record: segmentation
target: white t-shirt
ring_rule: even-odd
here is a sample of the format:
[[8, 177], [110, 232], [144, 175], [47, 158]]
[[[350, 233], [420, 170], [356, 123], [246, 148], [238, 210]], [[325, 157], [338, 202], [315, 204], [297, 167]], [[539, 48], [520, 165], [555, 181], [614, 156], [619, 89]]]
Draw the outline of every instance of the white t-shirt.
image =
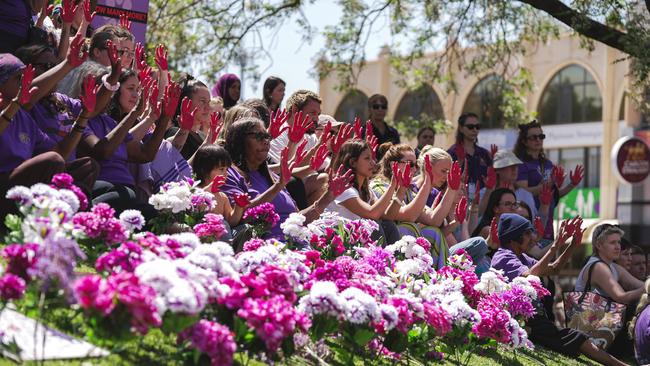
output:
[[355, 214], [341, 204], [350, 199], [360, 197], [359, 193], [356, 188], [350, 187], [344, 191], [338, 196], [326, 207], [325, 211], [334, 212], [338, 214], [341, 217], [351, 220], [358, 220], [362, 218]]
[[535, 205], [535, 200], [533, 195], [527, 190], [523, 188], [519, 188], [515, 190], [515, 195], [517, 200], [525, 203], [530, 207], [532, 215], [532, 219], [538, 216], [538, 211]]
[[[288, 135], [288, 131], [284, 131], [276, 138], [271, 141], [270, 145], [270, 149], [268, 155], [272, 163], [276, 164], [280, 163], [281, 153], [283, 149], [289, 145], [290, 141]], [[305, 139], [308, 141], [304, 151], [306, 152], [318, 144], [318, 138], [313, 134], [308, 134], [306, 133], [301, 141], [296, 145], [299, 146]], [[284, 124], [282, 128], [286, 127], [288, 125]]]

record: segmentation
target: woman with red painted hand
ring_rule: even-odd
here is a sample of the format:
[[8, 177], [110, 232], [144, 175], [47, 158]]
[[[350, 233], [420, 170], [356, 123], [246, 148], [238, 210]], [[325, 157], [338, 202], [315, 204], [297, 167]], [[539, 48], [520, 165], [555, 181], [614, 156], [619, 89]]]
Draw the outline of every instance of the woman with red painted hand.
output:
[[543, 132], [540, 122], [534, 121], [527, 124], [519, 125], [519, 133], [513, 153], [524, 163], [519, 166], [516, 187], [526, 189], [535, 196], [536, 206], [539, 210], [541, 203], [540, 198], [545, 183], [553, 186], [553, 198], [550, 204], [548, 217], [543, 238], [547, 244], [553, 241], [553, 216], [555, 207], [560, 199], [580, 184], [584, 174], [582, 166], [578, 165], [575, 170], [570, 173], [570, 184], [564, 185], [566, 176], [562, 167], [556, 166], [545, 156], [543, 142], [546, 136]]
[[[250, 207], [254, 207], [263, 203], [270, 202], [275, 206], [275, 211], [280, 217], [280, 221], [270, 231], [267, 238], [284, 239], [280, 224], [286, 220], [291, 213], [298, 212], [297, 206], [285, 188], [291, 176], [292, 171], [301, 161], [289, 160], [287, 148], [283, 152], [281, 162], [281, 175], [277, 176], [269, 170], [267, 162], [271, 136], [266, 130], [262, 121], [252, 117], [247, 117], [235, 122], [226, 133], [225, 146], [233, 161], [233, 165], [229, 168], [225, 184], [220, 189], [228, 196], [232, 204], [237, 204], [236, 199], [246, 193], [250, 198]], [[328, 188], [315, 203], [300, 211], [306, 218], [306, 222], [310, 222], [319, 217], [322, 212], [333, 199], [349, 185], [350, 177], [343, 174], [330, 174]]]

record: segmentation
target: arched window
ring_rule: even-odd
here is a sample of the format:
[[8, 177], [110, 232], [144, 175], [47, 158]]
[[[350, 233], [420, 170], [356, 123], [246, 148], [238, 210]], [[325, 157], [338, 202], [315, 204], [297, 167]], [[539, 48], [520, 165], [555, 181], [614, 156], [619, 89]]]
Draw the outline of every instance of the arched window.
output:
[[538, 111], [541, 122], [545, 124], [554, 124], [588, 122], [602, 121], [602, 102], [601, 95], [595, 80], [591, 74], [583, 67], [574, 64], [561, 69], [551, 80], [546, 87], [542, 95]]
[[422, 115], [429, 117], [428, 119], [433, 120], [444, 119], [444, 112], [439, 97], [430, 85], [423, 85], [417, 89], [406, 93], [401, 99], [395, 112], [394, 120], [398, 121], [408, 119], [410, 118], [416, 120], [420, 119]]
[[465, 102], [462, 112], [465, 113], [471, 112], [478, 115], [483, 128], [502, 128], [504, 124], [503, 114], [501, 110], [501, 106], [503, 101], [502, 93], [504, 80], [499, 76], [492, 74], [482, 79], [476, 84]]
[[360, 117], [362, 121], [366, 121], [368, 118], [368, 96], [361, 91], [356, 89], [347, 93], [340, 103], [336, 110], [334, 117], [337, 121], [346, 122], [353, 122], [356, 116]]

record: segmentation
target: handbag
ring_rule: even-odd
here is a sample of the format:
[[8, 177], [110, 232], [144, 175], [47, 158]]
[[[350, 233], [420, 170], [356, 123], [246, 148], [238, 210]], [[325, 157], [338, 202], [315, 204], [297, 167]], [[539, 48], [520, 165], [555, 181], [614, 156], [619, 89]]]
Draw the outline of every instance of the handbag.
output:
[[600, 261], [596, 261], [590, 267], [588, 271], [588, 276], [585, 291], [563, 292], [563, 299], [566, 327], [581, 331], [586, 334], [595, 345], [604, 350], [605, 350], [612, 344], [618, 333], [624, 326], [625, 316], [627, 305], [618, 303], [607, 297], [591, 291], [591, 277], [594, 265]]

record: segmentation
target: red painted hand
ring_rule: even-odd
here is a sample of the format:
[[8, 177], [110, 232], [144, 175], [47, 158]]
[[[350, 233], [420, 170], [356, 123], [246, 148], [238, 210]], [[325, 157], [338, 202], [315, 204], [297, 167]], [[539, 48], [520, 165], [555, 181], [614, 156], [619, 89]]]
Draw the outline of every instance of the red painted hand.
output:
[[327, 144], [321, 144], [318, 148], [314, 155], [312, 157], [310, 161], [310, 168], [315, 171], [319, 171], [318, 170], [324, 163], [329, 153], [328, 149]]
[[281, 167], [281, 184], [282, 182], [284, 186], [285, 185], [289, 182], [292, 176], [292, 171], [293, 167], [289, 165], [289, 156], [288, 158], [289, 151], [289, 147], [285, 147], [281, 152], [281, 159], [280, 163]]
[[129, 31], [131, 31], [131, 24], [132, 26], [131, 20], [130, 22], [126, 13], [124, 13], [119, 16], [119, 21], [120, 27], [121, 27]]
[[575, 187], [579, 185], [582, 180], [584, 176], [584, 169], [582, 165], [577, 165], [575, 170], [570, 172], [570, 176], [571, 184]]
[[250, 198], [248, 194], [246, 193], [238, 193], [234, 195], [234, 201], [237, 206], [245, 208], [250, 205]]
[[138, 72], [140, 72], [146, 68], [148, 67], [148, 65], [146, 59], [146, 53], [143, 45], [139, 42], [136, 44], [135, 51], [135, 64]]
[[552, 178], [555, 184], [558, 188], [561, 188], [563, 184], [566, 177], [566, 175], [563, 167], [558, 165], [559, 166], [554, 166], [551, 173]]
[[540, 192], [539, 197], [540, 202], [544, 205], [549, 205], [551, 202], [553, 194], [553, 191], [551, 185], [547, 183], [544, 183]]
[[298, 147], [294, 156], [294, 161], [293, 159], [292, 167], [298, 166], [304, 159], [307, 154], [307, 151], [305, 151], [305, 147], [306, 147], [308, 141], [304, 140]]
[[117, 47], [109, 38], [106, 43], [106, 47], [111, 65], [112, 69], [113, 68], [119, 67], [121, 70], [121, 60], [118, 56], [118, 52]]
[[492, 190], [496, 187], [497, 179], [496, 171], [495, 171], [494, 167], [490, 166], [487, 170], [487, 176], [485, 179], [485, 187], [490, 190]]
[[271, 112], [268, 130], [274, 140], [276, 138], [281, 134], [289, 128], [286, 125], [283, 129], [282, 127], [289, 117], [289, 115], [285, 109], [281, 111]]
[[450, 172], [448, 174], [448, 178], [447, 180], [449, 188], [453, 190], [457, 190], [460, 188], [461, 180], [461, 175], [462, 175], [460, 166], [457, 162], [453, 162], [452, 165]]
[[219, 192], [221, 187], [226, 183], [226, 177], [219, 175], [217, 175], [213, 180], [211, 186], [211, 193], [215, 193]]
[[343, 144], [349, 139], [352, 133], [352, 128], [353, 127], [348, 124], [346, 124], [341, 126], [336, 136], [332, 145], [332, 150], [334, 154], [338, 153], [338, 152]]
[[100, 85], [96, 85], [95, 77], [93, 75], [89, 75], [84, 79], [83, 86], [83, 93], [80, 97], [80, 99], [84, 108], [87, 112], [94, 112], [96, 105], [96, 101], [97, 95], [100, 89]]
[[305, 135], [306, 131], [310, 129], [314, 124], [309, 115], [305, 114], [305, 116], [302, 111], [294, 115], [294, 119], [292, 124], [289, 129], [289, 140], [294, 143], [297, 143], [301, 141]]
[[493, 160], [498, 150], [498, 146], [495, 144], [491, 144], [490, 149], [490, 155]]
[[496, 217], [494, 217], [491, 222], [490, 229], [490, 237], [491, 241], [500, 246], [500, 242], [498, 232], [498, 222]]
[[84, 0], [83, 6], [84, 16], [85, 21], [90, 24], [93, 20], [96, 14], [96, 12], [91, 12], [91, 7], [90, 0]]
[[164, 45], [161, 44], [157, 46], [155, 56], [155, 61], [158, 66], [159, 69], [164, 71], [168, 71], [167, 51], [166, 50]]
[[184, 97], [181, 104], [180, 125], [181, 129], [186, 130], [192, 130], [194, 123], [195, 116], [199, 108], [193, 108], [192, 101], [188, 97]]
[[545, 229], [543, 224], [541, 218], [537, 216], [534, 220], [534, 224], [536, 231], [538, 237], [541, 238], [544, 236]]
[[211, 144], [215, 143], [220, 133], [223, 126], [220, 113], [214, 112], [210, 115], [211, 122], [210, 123]]
[[361, 124], [361, 120], [359, 117], [355, 117], [354, 123], [353, 124], [354, 134], [354, 138], [357, 139], [362, 139], [363, 137], [363, 129]]
[[430, 180], [433, 185], [434, 173], [433, 175], [433, 170], [429, 155], [425, 155], [425, 170], [426, 174], [428, 174]]
[[81, 65], [88, 57], [88, 50], [83, 47], [85, 40], [84, 36], [80, 33], [77, 33], [75, 37], [71, 41], [67, 56], [67, 61], [72, 67], [76, 67]]
[[23, 106], [29, 103], [34, 94], [38, 91], [38, 87], [31, 87], [33, 79], [35, 75], [35, 71], [32, 65], [28, 64], [23, 73], [21, 80], [21, 85], [18, 96], [18, 103]]
[[164, 108], [163, 113], [166, 118], [173, 118], [176, 112], [177, 107], [179, 102], [181, 93], [181, 89], [179, 85], [171, 81], [165, 88], [164, 97]]
[[75, 15], [78, 9], [78, 5], [76, 7], [73, 0], [63, 0], [62, 5], [61, 18], [64, 23], [71, 23], [74, 21]]
[[335, 197], [339, 196], [342, 192], [351, 187], [354, 176], [351, 168], [344, 173], [342, 172], [343, 166], [340, 166], [336, 174], [331, 174], [334, 172], [330, 170], [329, 177], [329, 190], [332, 194]]
[[460, 200], [455, 209], [455, 217], [457, 222], [461, 224], [465, 221], [467, 212], [467, 199], [464, 195]]

